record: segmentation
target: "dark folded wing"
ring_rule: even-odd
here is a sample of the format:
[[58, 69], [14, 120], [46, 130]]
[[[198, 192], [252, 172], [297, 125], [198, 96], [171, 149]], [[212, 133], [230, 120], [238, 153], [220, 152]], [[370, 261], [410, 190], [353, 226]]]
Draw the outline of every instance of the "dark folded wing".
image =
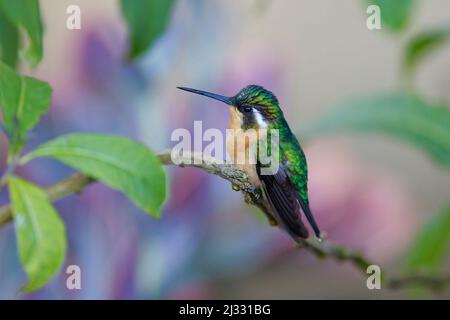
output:
[[281, 165], [275, 175], [261, 175], [258, 164], [257, 169], [259, 177], [262, 183], [262, 187], [265, 195], [271, 204], [274, 210], [273, 214], [278, 221], [296, 241], [298, 237], [303, 238], [308, 238], [308, 230], [302, 222], [301, 219], [301, 211], [299, 194], [293, 186], [285, 169]]

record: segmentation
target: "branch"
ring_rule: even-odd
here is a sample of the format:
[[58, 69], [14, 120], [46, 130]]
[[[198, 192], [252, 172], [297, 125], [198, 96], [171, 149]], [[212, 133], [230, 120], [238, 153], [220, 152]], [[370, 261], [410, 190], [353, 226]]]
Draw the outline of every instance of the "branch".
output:
[[[368, 260], [360, 253], [343, 246], [338, 246], [328, 242], [320, 243], [314, 240], [309, 239], [305, 239], [295, 246], [299, 249], [303, 247], [320, 259], [331, 258], [335, 259], [337, 261], [345, 261], [350, 263], [357, 269], [367, 276], [366, 270], [370, 265], [375, 264]], [[450, 275], [414, 274], [403, 276], [392, 278], [383, 277], [382, 279], [385, 287], [395, 290], [418, 286], [436, 292], [440, 292], [446, 289], [450, 284]]]
[[[75, 193], [79, 193], [85, 189], [89, 185], [95, 181], [94, 179], [87, 176], [81, 173], [77, 173], [50, 186], [46, 189], [49, 199], [53, 202]], [[6, 224], [12, 220], [12, 213], [10, 205], [5, 205], [0, 208], [0, 227]]]
[[[178, 156], [175, 160], [178, 166], [183, 167], [187, 166], [199, 168], [207, 172], [221, 177], [229, 181], [234, 185], [239, 187], [240, 189], [249, 193], [256, 192], [256, 189], [248, 181], [247, 175], [243, 172], [235, 169], [232, 165], [222, 164], [217, 164], [213, 159], [205, 157], [202, 158], [202, 154], [197, 152], [189, 153], [185, 152], [185, 156]], [[75, 174], [50, 186], [46, 190], [50, 200], [54, 202], [70, 195], [82, 192], [88, 186], [96, 181], [96, 180], [81, 173], [75, 173]], [[12, 220], [12, 213], [10, 205], [5, 205], [0, 208], [0, 227], [6, 224]], [[170, 151], [166, 151], [158, 154], [160, 161], [165, 165], [175, 165], [172, 160]]]
[[450, 275], [442, 275], [420, 274], [414, 274], [410, 275], [391, 279], [387, 282], [387, 286], [392, 289], [399, 289], [407, 287], [417, 286], [424, 287], [436, 292], [440, 292], [447, 288], [450, 284]]
[[310, 239], [303, 239], [300, 243], [296, 245], [296, 248], [304, 248], [314, 254], [317, 258], [324, 259], [330, 257], [338, 261], [348, 261], [358, 269], [365, 274], [368, 267], [374, 263], [371, 262], [360, 253], [352, 250], [346, 247], [334, 245], [326, 241], [320, 244], [318, 241]]
[[[220, 177], [231, 182], [234, 190], [243, 192], [245, 202], [264, 210], [269, 205], [264, 198], [260, 196], [259, 190], [249, 182], [247, 174], [230, 164], [224, 164], [218, 163], [213, 159], [205, 156], [200, 152], [196, 152], [190, 153], [186, 152], [182, 155], [172, 158], [170, 150], [157, 154], [163, 165], [175, 165], [181, 167], [195, 167], [209, 173]], [[327, 258], [331, 258], [337, 261], [345, 261], [350, 263], [365, 275], [368, 266], [374, 264], [361, 254], [346, 247], [334, 245], [326, 241], [320, 243], [314, 239], [304, 239], [294, 247], [299, 249], [302, 248], [322, 259]], [[56, 201], [70, 195], [82, 192], [88, 186], [95, 182], [96, 180], [81, 173], [77, 173], [46, 188], [49, 197], [52, 202]], [[385, 282], [386, 286], [393, 289], [402, 288], [417, 284], [435, 290], [442, 290], [445, 286], [450, 285], [450, 276], [444, 277], [421, 275], [410, 275], [406, 277], [387, 280]], [[0, 227], [6, 224], [12, 220], [12, 214], [10, 205], [0, 206]]]

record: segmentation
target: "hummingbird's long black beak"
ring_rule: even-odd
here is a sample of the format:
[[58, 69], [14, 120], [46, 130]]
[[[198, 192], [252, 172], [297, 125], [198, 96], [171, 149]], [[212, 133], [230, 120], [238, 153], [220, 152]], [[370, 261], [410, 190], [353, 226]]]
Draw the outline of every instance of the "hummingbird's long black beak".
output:
[[190, 92], [208, 97], [225, 103], [232, 106], [234, 105], [234, 100], [232, 97], [228, 97], [212, 93], [200, 90], [184, 87], [176, 87], [179, 89]]

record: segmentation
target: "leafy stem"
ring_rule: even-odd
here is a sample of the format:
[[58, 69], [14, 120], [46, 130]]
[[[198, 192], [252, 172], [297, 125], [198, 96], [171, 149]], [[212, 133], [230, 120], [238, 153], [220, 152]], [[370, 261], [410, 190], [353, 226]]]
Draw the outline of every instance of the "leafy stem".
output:
[[6, 184], [8, 179], [14, 172], [16, 168], [19, 164], [19, 160], [18, 156], [14, 156], [8, 164], [5, 170], [0, 178], [0, 192]]

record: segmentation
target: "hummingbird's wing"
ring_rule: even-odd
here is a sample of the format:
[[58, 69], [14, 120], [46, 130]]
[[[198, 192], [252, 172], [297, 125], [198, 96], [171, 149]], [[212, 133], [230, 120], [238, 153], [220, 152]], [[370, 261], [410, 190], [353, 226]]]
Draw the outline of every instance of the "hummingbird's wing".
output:
[[260, 167], [258, 163], [257, 167], [257, 171], [262, 184], [262, 188], [265, 195], [273, 208], [272, 214], [284, 229], [297, 241], [299, 237], [304, 238], [308, 238], [308, 231], [307, 229], [301, 220], [301, 199], [297, 191], [290, 180], [286, 167], [280, 166], [276, 174], [272, 175], [265, 175], [260, 173]]

